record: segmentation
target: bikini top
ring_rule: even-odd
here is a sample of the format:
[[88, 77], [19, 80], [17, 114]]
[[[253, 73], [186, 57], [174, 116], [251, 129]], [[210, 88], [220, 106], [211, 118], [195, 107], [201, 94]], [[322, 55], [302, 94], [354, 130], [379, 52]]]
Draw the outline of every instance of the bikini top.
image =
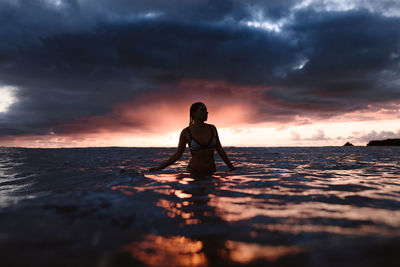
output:
[[210, 125], [210, 129], [212, 134], [210, 141], [206, 144], [208, 145], [203, 145], [198, 141], [193, 138], [190, 131], [189, 126], [188, 129], [190, 137], [189, 148], [190, 146], [190, 151], [201, 150], [201, 149], [214, 148], [216, 144], [216, 140], [213, 132], [211, 127]]

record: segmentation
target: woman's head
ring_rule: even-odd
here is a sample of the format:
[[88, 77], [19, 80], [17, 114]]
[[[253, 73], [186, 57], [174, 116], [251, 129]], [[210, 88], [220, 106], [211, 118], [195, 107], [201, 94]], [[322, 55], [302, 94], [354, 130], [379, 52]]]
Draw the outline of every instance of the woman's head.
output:
[[193, 103], [190, 108], [190, 120], [189, 125], [191, 125], [193, 124], [195, 120], [204, 121], [208, 120], [207, 119], [207, 116], [208, 114], [206, 106], [201, 102], [195, 102], [197, 103]]

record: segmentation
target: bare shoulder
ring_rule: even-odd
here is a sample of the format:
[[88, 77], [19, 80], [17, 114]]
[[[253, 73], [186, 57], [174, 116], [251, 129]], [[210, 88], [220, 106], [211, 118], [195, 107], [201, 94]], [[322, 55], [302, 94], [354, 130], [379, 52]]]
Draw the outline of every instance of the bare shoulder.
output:
[[184, 128], [181, 132], [181, 136], [182, 136], [186, 139], [188, 139], [189, 133], [189, 127]]
[[217, 135], [217, 127], [216, 129], [215, 125], [211, 124], [208, 124], [211, 128], [215, 135], [216, 133]]

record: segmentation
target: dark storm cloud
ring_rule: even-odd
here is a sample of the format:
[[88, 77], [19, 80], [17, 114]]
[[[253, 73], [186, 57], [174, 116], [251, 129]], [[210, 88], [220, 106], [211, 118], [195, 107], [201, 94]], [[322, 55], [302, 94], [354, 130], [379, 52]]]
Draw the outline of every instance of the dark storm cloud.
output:
[[[268, 87], [263, 94], [265, 102], [258, 101], [254, 109], [260, 113], [259, 121], [268, 120], [273, 110], [292, 116], [325, 117], [361, 109], [372, 103], [395, 101], [400, 99], [398, 76], [399, 72], [400, 38], [400, 18], [386, 16], [381, 12], [374, 12], [366, 8], [344, 11], [317, 10], [311, 6], [303, 9], [292, 9], [298, 1], [160, 1], [48, 1], [1, 1], [0, 9], [0, 84], [18, 87], [17, 101], [8, 112], [0, 118], [0, 134], [47, 133], [59, 124], [87, 116], [100, 116], [108, 113], [114, 104], [127, 99], [134, 99], [141, 94], [156, 90], [169, 90], [173, 84], [183, 80], [225, 80], [235, 84]], [[250, 22], [266, 20], [270, 23], [281, 23], [278, 31], [252, 27]], [[378, 11], [385, 8], [382, 3], [376, 6]], [[132, 127], [138, 127], [137, 122], [132, 122]], [[365, 1], [370, 8], [373, 2]], [[390, 1], [385, 4], [393, 7]]]
[[361, 109], [370, 104], [400, 99], [400, 85], [396, 77], [399, 73], [400, 29], [400, 20], [396, 18], [388, 18], [373, 14], [365, 10], [348, 12], [317, 12], [310, 10], [296, 13], [296, 19], [286, 29], [294, 39], [298, 41], [305, 64], [303, 68], [296, 71], [288, 71], [283, 79], [276, 82], [283, 84], [265, 93], [267, 97], [271, 98], [280, 105], [285, 105], [290, 109], [297, 110], [298, 114], [307, 115], [313, 110], [323, 116], [329, 116]]

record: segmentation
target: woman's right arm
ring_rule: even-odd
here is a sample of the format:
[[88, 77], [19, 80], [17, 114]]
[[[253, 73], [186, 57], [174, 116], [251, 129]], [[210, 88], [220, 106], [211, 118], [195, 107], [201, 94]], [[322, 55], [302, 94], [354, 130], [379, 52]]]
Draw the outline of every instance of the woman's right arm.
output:
[[185, 149], [187, 141], [187, 128], [185, 128], [181, 133], [180, 135], [179, 142], [176, 152], [166, 161], [157, 167], [153, 167], [149, 169], [149, 172], [157, 171], [161, 170], [174, 163], [181, 157]]

